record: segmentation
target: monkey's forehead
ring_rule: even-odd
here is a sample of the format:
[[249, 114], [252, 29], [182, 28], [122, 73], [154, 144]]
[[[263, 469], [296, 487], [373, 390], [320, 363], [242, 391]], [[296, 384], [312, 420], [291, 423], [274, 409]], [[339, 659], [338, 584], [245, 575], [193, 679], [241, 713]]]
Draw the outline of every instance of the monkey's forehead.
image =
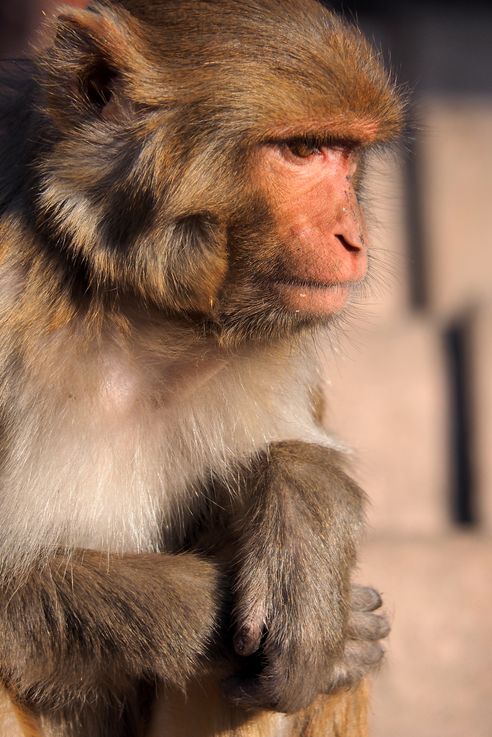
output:
[[[362, 138], [368, 141], [391, 138], [398, 133], [401, 126], [403, 106], [390, 78], [376, 53], [357, 29], [347, 24], [315, 0], [103, 0], [93, 3], [93, 9], [106, 16], [110, 32], [106, 34], [108, 55], [119, 55], [119, 65], [126, 67], [128, 79], [133, 80], [139, 96], [151, 104], [188, 103], [198, 108], [201, 115], [214, 115], [218, 111], [250, 121], [251, 128], [275, 130], [280, 122], [290, 131], [303, 130], [308, 120], [318, 131], [321, 124], [335, 135], [343, 135], [343, 128], [358, 129]], [[120, 31], [112, 37], [111, 28], [120, 25]]]

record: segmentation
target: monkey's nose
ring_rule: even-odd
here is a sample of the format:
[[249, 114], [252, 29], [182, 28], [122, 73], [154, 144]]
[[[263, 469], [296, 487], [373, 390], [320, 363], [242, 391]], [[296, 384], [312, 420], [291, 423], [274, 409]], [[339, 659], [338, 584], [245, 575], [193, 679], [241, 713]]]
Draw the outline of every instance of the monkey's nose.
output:
[[338, 219], [334, 229], [334, 236], [342, 245], [347, 252], [352, 253], [359, 253], [365, 250], [366, 246], [365, 237], [365, 222], [360, 208], [352, 193], [352, 199], [340, 208]]
[[334, 233], [335, 237], [343, 246], [348, 252], [352, 252], [356, 253], [362, 251], [364, 248], [364, 240], [361, 233], [357, 238], [347, 238], [344, 234], [340, 233]]

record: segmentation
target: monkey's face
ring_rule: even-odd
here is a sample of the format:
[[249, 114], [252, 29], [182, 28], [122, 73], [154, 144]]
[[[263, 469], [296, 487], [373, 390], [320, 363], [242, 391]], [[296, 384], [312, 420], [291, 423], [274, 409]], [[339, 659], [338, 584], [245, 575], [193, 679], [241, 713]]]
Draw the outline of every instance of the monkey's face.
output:
[[[272, 142], [260, 145], [255, 153], [253, 175], [259, 190], [258, 202], [263, 202], [264, 211], [257, 209], [241, 215], [238, 229], [230, 231], [230, 267], [219, 295], [216, 310], [228, 328], [229, 320], [236, 324], [242, 311], [258, 325], [268, 322], [270, 331], [275, 330], [275, 323], [290, 329], [327, 320], [342, 309], [352, 293], [363, 282], [367, 269], [367, 239], [364, 219], [357, 193], [360, 182], [362, 150], [353, 141], [317, 140], [311, 137]], [[240, 224], [252, 220], [247, 233]]]
[[48, 225], [51, 237], [89, 270], [91, 287], [100, 293], [140, 296], [169, 315], [187, 319], [231, 341], [268, 338], [324, 321], [344, 307], [352, 291], [364, 278], [367, 262], [366, 231], [357, 197], [364, 149], [394, 136], [401, 125], [401, 106], [383, 69], [361, 36], [312, 0], [168, 0], [164, 3], [121, 0], [119, 4], [94, 3], [91, 11], [73, 11], [59, 20], [55, 44], [41, 62], [46, 111], [54, 126], [53, 140], [39, 166], [41, 181], [37, 205], [39, 228]]
[[350, 143], [333, 141], [325, 144], [302, 140], [270, 145], [262, 151], [259, 176], [265, 183], [275, 216], [277, 231], [284, 250], [278, 256], [279, 275], [274, 285], [285, 308], [298, 312], [328, 315], [340, 309], [346, 301], [350, 288], [365, 277], [367, 262], [365, 225], [354, 186], [360, 154]]

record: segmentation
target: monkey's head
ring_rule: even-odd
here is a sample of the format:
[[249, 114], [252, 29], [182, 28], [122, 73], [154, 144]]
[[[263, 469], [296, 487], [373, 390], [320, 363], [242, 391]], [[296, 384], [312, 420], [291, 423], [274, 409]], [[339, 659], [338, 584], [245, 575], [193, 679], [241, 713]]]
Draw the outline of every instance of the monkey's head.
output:
[[353, 290], [364, 278], [367, 266], [367, 239], [359, 197], [366, 150], [395, 138], [401, 126], [402, 105], [378, 58], [360, 34], [313, 0], [99, 0], [87, 10], [66, 10], [56, 21], [53, 45], [40, 58], [41, 105], [50, 133], [36, 167], [40, 178], [36, 208], [38, 225], [66, 258], [84, 264], [93, 291], [139, 296], [167, 313], [208, 327], [232, 341], [280, 335], [324, 321], [343, 308]]

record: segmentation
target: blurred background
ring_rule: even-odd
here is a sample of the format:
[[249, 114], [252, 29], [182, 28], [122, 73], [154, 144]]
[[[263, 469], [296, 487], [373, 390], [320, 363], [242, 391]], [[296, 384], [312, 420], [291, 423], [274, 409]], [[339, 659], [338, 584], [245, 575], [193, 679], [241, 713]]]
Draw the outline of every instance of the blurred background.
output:
[[410, 123], [400, 157], [375, 168], [373, 237], [377, 276], [383, 287], [373, 291], [373, 304], [360, 309], [371, 321], [361, 326], [361, 338], [352, 342], [350, 334], [328, 374], [331, 382], [329, 423], [355, 450], [358, 475], [371, 500], [370, 530], [361, 559], [359, 578], [381, 588], [393, 622], [387, 664], [374, 682], [372, 737], [488, 737], [492, 736], [492, 350], [492, 4], [413, 2], [340, 3], [339, 9], [357, 20], [390, 62], [399, 81], [410, 88]]
[[[362, 553], [358, 578], [381, 589], [393, 622], [387, 663], [374, 682], [372, 737], [492, 737], [492, 171], [492, 6], [471, 2], [349, 2], [329, 4], [360, 24], [391, 64], [400, 83], [409, 89], [410, 119], [403, 146], [396, 156], [375, 162], [369, 187], [374, 261], [373, 291], [347, 321], [342, 339], [335, 344], [327, 364], [328, 400], [327, 425], [353, 448], [357, 475], [370, 497], [369, 533]], [[24, 57], [43, 14], [56, 5], [46, 0], [0, 0], [0, 55], [4, 58]]]

